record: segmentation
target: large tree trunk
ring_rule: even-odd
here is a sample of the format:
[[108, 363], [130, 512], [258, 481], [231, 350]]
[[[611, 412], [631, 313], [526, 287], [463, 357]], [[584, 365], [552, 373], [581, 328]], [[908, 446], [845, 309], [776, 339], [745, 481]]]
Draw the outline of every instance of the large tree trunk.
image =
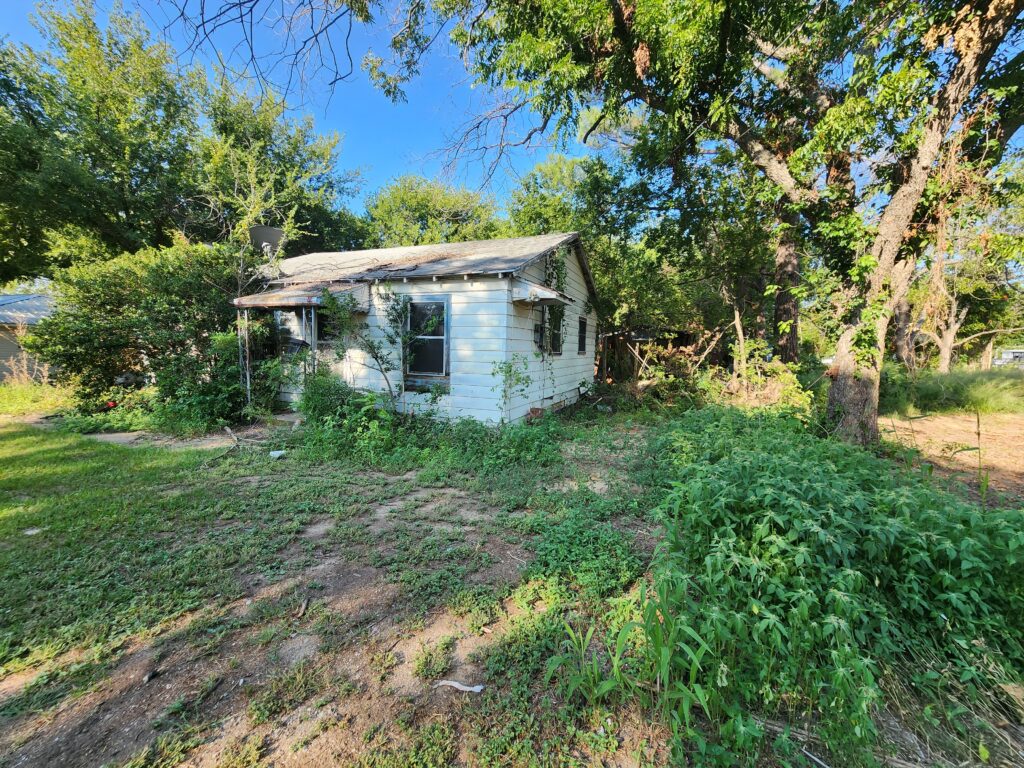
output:
[[905, 298], [896, 304], [893, 317], [894, 331], [894, 346], [897, 359], [909, 370], [913, 370], [916, 366], [915, 351], [915, 333], [912, 326], [912, 315], [909, 303]]
[[833, 424], [837, 435], [850, 442], [861, 445], [869, 445], [878, 442], [878, 404], [880, 377], [880, 365], [865, 365], [857, 359], [854, 343], [855, 328], [849, 328], [840, 336], [835, 355], [827, 411], [829, 419]]
[[[949, 29], [959, 57], [943, 87], [935, 94], [931, 102], [931, 115], [924, 125], [904, 181], [895, 191], [880, 218], [871, 253], [876, 266], [870, 277], [864, 309], [855, 313], [844, 326], [837, 352], [835, 377], [829, 392], [828, 412], [836, 421], [839, 434], [855, 443], [866, 445], [877, 440], [878, 387], [889, 317], [899, 302], [905, 298], [913, 271], [912, 259], [901, 259], [900, 251], [946, 135], [989, 62], [1024, 6], [1024, 0], [992, 0], [986, 9], [978, 9], [972, 4], [964, 4]], [[855, 349], [855, 340], [865, 328], [864, 323], [874, 323], [873, 348]]]
[[991, 335], [987, 341], [983, 350], [980, 363], [981, 370], [988, 371], [992, 368], [994, 353], [994, 347], [995, 335]]
[[944, 333], [939, 335], [937, 344], [938, 350], [938, 354], [937, 371], [944, 374], [949, 373], [951, 368], [951, 364], [955, 341], [955, 334], [949, 333]]
[[796, 217], [793, 213], [786, 211], [780, 218], [780, 230], [775, 257], [775, 284], [779, 287], [775, 297], [774, 328], [776, 335], [776, 353], [783, 362], [792, 363], [797, 361], [799, 352], [798, 343], [798, 321], [799, 313], [798, 300], [794, 291], [799, 281], [799, 264], [795, 232], [797, 224]]

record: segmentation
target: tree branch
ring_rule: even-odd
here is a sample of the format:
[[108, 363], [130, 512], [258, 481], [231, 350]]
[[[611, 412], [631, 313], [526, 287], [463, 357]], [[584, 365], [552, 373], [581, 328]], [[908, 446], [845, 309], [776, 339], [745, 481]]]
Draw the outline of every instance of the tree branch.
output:
[[990, 335], [994, 335], [1024, 331], [1024, 326], [1019, 327], [1001, 328], [988, 330], [977, 333], [955, 342], [954, 346], [959, 347], [979, 338]]
[[767, 177], [779, 187], [790, 202], [799, 205], [818, 202], [820, 198], [818, 191], [805, 186], [792, 176], [786, 163], [776, 154], [763, 145], [753, 134], [752, 130], [737, 118], [729, 122], [725, 129], [725, 135], [738, 145], [753, 163], [763, 171]]

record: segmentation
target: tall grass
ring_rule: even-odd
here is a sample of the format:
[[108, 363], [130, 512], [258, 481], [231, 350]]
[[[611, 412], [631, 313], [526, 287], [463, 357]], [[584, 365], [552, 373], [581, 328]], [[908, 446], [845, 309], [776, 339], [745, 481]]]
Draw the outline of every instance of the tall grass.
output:
[[50, 384], [33, 381], [21, 381], [7, 380], [0, 383], [0, 415], [19, 416], [36, 413], [52, 413], [71, 406], [73, 402], [72, 394], [67, 390]]
[[890, 366], [883, 371], [880, 393], [880, 412], [884, 414], [898, 413], [904, 415], [951, 412], [1024, 413], [1024, 371], [1013, 369], [982, 371], [956, 370], [946, 374], [929, 371], [921, 372], [914, 378], [902, 367]]

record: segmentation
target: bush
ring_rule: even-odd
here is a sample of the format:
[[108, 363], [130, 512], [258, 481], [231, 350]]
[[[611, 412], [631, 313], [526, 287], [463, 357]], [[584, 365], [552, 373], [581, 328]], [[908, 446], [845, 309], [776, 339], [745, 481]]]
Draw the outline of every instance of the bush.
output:
[[[709, 409], [683, 415], [678, 427], [656, 446], [674, 483], [662, 509], [666, 540], [656, 562], [649, 631], [653, 658], [666, 660], [661, 682], [669, 684], [662, 701], [680, 729], [697, 740], [706, 754], [757, 755], [764, 732], [753, 715], [813, 720], [834, 754], [868, 763], [877, 731], [873, 719], [890, 680], [912, 688], [914, 701], [900, 704], [925, 706], [925, 717], [947, 716], [949, 728], [970, 729], [969, 709], [956, 709], [950, 699], [976, 700], [1000, 683], [1024, 675], [1024, 641], [1019, 630], [1024, 610], [1024, 512], [986, 512], [934, 488], [862, 449], [813, 437], [792, 420]], [[683, 724], [696, 702], [717, 729], [717, 743]]]
[[326, 419], [335, 418], [344, 412], [346, 407], [358, 394], [338, 376], [328, 372], [322, 371], [306, 377], [303, 386], [303, 391], [297, 408], [309, 422], [321, 422]]
[[235, 247], [195, 245], [180, 242], [168, 248], [150, 249], [104, 261], [78, 264], [58, 273], [55, 279], [56, 305], [53, 315], [40, 322], [25, 340], [26, 348], [55, 369], [62, 382], [72, 385], [80, 402], [80, 412], [89, 417], [104, 412], [93, 405], [107, 398], [112, 387], [153, 385], [157, 394], [152, 407], [158, 422], [175, 431], [200, 432], [271, 406], [281, 377], [280, 364], [274, 361], [255, 367], [253, 375], [253, 409], [247, 409], [238, 358], [237, 338], [232, 330], [236, 314], [230, 303], [238, 282], [238, 253]]
[[999, 413], [1024, 413], [1024, 370], [1001, 370], [979, 371], [958, 370], [945, 374], [929, 371], [921, 372], [915, 379], [902, 366], [887, 366], [883, 371], [880, 386], [879, 413], [911, 415], [919, 413], [964, 412]]
[[63, 412], [62, 429], [83, 434], [102, 432], [126, 432], [155, 429], [157, 425], [155, 413], [159, 397], [153, 386], [141, 389], [112, 388], [95, 399], [79, 403], [76, 407]]
[[307, 418], [305, 434], [306, 449], [313, 456], [325, 459], [347, 458], [373, 466], [398, 470], [427, 465], [439, 476], [449, 472], [503, 473], [514, 467], [551, 467], [562, 460], [558, 438], [561, 428], [555, 418], [548, 418], [529, 424], [518, 424], [493, 427], [469, 419], [452, 422], [439, 421], [424, 415], [399, 414], [386, 407], [380, 395], [353, 390], [334, 374], [322, 373], [308, 378], [299, 407]]

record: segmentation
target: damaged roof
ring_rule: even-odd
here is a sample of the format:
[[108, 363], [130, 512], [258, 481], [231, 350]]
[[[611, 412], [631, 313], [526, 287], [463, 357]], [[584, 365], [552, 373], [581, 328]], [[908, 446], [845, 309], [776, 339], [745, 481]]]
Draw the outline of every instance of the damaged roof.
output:
[[[578, 233], [559, 233], [537, 236], [375, 249], [355, 251], [315, 253], [282, 260], [270, 283], [281, 285], [312, 282], [349, 280], [353, 281], [384, 280], [399, 278], [426, 278], [471, 275], [494, 275], [518, 271], [537, 259], [562, 246], [578, 241]], [[590, 275], [585, 260], [581, 259], [589, 283]]]
[[291, 283], [283, 287], [233, 299], [232, 303], [240, 309], [255, 308], [276, 308], [306, 306], [318, 306], [322, 304], [323, 291], [327, 290], [337, 298], [347, 294], [353, 298], [356, 309], [365, 312], [369, 307], [369, 285], [360, 283], [339, 284], [335, 282], [322, 280], [313, 282]]

